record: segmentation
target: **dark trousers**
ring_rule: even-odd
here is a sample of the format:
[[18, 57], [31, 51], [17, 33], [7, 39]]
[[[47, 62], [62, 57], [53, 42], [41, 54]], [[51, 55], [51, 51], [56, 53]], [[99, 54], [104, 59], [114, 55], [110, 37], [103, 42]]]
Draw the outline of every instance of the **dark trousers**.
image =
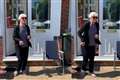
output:
[[16, 53], [18, 60], [18, 65], [17, 70], [19, 73], [20, 70], [24, 71], [26, 68], [28, 56], [29, 47], [17, 47], [16, 49]]
[[82, 47], [83, 51], [82, 49], [83, 54], [82, 52], [83, 57], [82, 68], [85, 72], [87, 69], [87, 64], [89, 64], [89, 68], [88, 69], [90, 73], [93, 73], [94, 69], [94, 64], [95, 50], [95, 46], [85, 46], [83, 49]]

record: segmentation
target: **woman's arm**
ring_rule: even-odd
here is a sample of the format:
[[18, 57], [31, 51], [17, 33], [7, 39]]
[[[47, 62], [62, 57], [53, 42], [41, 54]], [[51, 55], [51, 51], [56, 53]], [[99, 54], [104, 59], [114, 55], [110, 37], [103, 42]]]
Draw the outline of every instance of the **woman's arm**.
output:
[[82, 42], [84, 42], [84, 35], [86, 24], [80, 29], [79, 28], [78, 35]]
[[13, 35], [13, 39], [16, 41], [20, 41], [20, 39], [18, 33], [19, 32], [18, 27], [15, 27], [14, 30]]

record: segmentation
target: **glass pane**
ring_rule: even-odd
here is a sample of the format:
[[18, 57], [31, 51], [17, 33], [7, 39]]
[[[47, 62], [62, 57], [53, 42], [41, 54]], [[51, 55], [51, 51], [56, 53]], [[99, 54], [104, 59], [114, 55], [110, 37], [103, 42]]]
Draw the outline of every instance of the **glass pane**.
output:
[[[119, 23], [120, 25], [120, 0], [104, 0], [104, 6], [103, 11], [104, 9], [103, 13], [103, 17], [104, 23], [103, 28], [114, 29], [112, 28], [119, 29], [120, 28]], [[107, 25], [108, 23], [112, 25], [111, 26]]]
[[[16, 26], [16, 15], [17, 9], [16, 4], [16, 0], [7, 0], [6, 5], [6, 9], [7, 23], [7, 27], [13, 27], [15, 24]], [[14, 25], [13, 24], [14, 21]]]
[[95, 11], [98, 12], [98, 1], [100, 0], [78, 0], [78, 16], [83, 16], [84, 19], [88, 19], [88, 15], [91, 11]]
[[17, 18], [20, 13], [26, 13], [26, 0], [19, 0], [21, 1], [17, 0], [6, 0], [6, 11], [7, 23], [7, 27], [10, 28], [11, 26], [11, 28], [15, 26], [16, 26], [17, 22]]
[[90, 0], [90, 3], [93, 4], [96, 2], [94, 0]]
[[50, 0], [32, 0], [32, 24], [33, 28], [38, 29], [49, 29], [50, 27]]

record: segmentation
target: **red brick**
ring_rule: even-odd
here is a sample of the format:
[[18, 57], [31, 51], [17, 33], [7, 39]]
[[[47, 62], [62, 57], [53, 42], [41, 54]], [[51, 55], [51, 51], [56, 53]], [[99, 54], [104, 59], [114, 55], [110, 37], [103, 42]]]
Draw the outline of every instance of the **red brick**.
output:
[[66, 31], [68, 28], [68, 24], [69, 12], [69, 0], [62, 0], [62, 7], [61, 20], [61, 33], [63, 32], [67, 32]]

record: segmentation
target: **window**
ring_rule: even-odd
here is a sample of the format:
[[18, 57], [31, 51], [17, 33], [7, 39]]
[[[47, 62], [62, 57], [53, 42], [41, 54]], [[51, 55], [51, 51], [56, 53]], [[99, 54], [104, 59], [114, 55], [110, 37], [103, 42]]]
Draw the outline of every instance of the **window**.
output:
[[17, 23], [17, 19], [20, 13], [26, 13], [26, 0], [6, 0], [6, 14], [7, 22], [7, 26], [8, 28], [12, 28], [12, 27], [16, 26]]
[[103, 14], [103, 18], [104, 22], [103, 25], [103, 29], [120, 29], [120, 1], [118, 0], [104, 0]]
[[50, 29], [50, 0], [32, 0], [32, 28], [39, 29]]
[[91, 11], [95, 11], [98, 12], [98, 1], [100, 0], [78, 0], [78, 16], [83, 16], [84, 20], [88, 19], [88, 15]]

